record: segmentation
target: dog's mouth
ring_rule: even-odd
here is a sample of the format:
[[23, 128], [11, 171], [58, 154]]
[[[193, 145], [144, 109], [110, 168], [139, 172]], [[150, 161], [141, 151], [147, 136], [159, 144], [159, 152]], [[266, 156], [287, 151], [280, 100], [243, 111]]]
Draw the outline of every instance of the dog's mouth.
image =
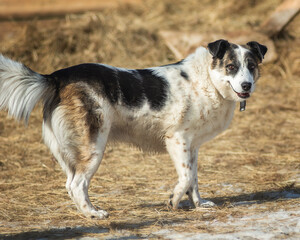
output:
[[230, 85], [232, 89], [238, 96], [239, 97], [245, 99], [250, 97], [250, 92], [244, 92], [238, 93], [240, 92], [235, 91], [230, 82], [228, 82]]
[[250, 97], [250, 94], [248, 93], [238, 93], [236, 92], [239, 97], [245, 99]]

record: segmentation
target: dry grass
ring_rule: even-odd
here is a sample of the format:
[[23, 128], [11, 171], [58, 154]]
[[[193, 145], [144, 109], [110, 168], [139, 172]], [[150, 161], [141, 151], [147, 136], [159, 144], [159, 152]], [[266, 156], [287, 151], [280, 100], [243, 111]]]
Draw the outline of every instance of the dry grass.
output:
[[[291, 210], [299, 208], [299, 199], [288, 199], [277, 197], [268, 197], [270, 192], [280, 195], [283, 190], [300, 193], [299, 173], [300, 165], [300, 104], [299, 100], [300, 74], [300, 15], [274, 40], [280, 57], [277, 62], [263, 66], [261, 79], [254, 97], [249, 100], [246, 112], [241, 113], [237, 111], [234, 120], [229, 129], [216, 139], [204, 145], [199, 152], [199, 177], [200, 191], [203, 197], [212, 199], [219, 204], [216, 209], [196, 211], [187, 207], [174, 212], [167, 208], [166, 202], [176, 181], [176, 174], [168, 155], [148, 155], [122, 145], [108, 147], [102, 165], [92, 181], [90, 193], [93, 203], [102, 207], [110, 212], [110, 218], [101, 221], [85, 219], [77, 211], [68, 196], [64, 187], [66, 179], [59, 166], [54, 163], [48, 150], [42, 142], [41, 135], [41, 107], [35, 108], [27, 128], [7, 117], [5, 112], [0, 112], [0, 237], [9, 236], [16, 238], [102, 236], [147, 236], [164, 227], [172, 228], [180, 231], [209, 232], [213, 231], [207, 225], [199, 226], [203, 221], [226, 221], [229, 216], [236, 217], [280, 209]], [[256, 28], [280, 1], [248, 1], [246, 6], [239, 0], [221, 1], [197, 0], [185, 1], [164, 1], [152, 0], [135, 7], [124, 6], [118, 9], [80, 15], [70, 15], [65, 18], [48, 21], [34, 21], [26, 23], [12, 23], [14, 27], [22, 24], [25, 29], [12, 39], [1, 42], [0, 51], [4, 54], [23, 62], [35, 70], [44, 73], [48, 73], [56, 69], [83, 62], [100, 62], [122, 67], [137, 68], [165, 64], [173, 61], [174, 57], [157, 34], [159, 30], [183, 30], [204, 32], [208, 30], [223, 31]], [[255, 201], [255, 207], [234, 204], [241, 201]], [[212, 229], [216, 232], [225, 232], [229, 230], [221, 229]], [[71, 229], [59, 230], [65, 226]]]

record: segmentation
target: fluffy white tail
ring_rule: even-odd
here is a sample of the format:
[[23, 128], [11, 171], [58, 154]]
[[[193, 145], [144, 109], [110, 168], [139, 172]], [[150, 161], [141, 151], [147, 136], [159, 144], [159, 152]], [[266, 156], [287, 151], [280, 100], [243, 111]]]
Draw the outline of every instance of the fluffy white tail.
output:
[[46, 93], [49, 88], [49, 83], [45, 77], [33, 71], [22, 64], [9, 59], [0, 54], [0, 110], [4, 109], [8, 109], [8, 114], [14, 117], [18, 120], [24, 120], [27, 124], [30, 114], [35, 106], [40, 100], [46, 96]]

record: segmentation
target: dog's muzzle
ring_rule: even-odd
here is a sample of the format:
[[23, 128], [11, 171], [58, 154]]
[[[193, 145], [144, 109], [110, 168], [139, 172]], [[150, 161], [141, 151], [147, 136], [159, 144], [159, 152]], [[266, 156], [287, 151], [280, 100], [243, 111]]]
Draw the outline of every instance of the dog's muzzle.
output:
[[[252, 86], [252, 84], [247, 82], [243, 82], [242, 85], [241, 84], [243, 90], [244, 90], [243, 92], [239, 92], [235, 91], [235, 90], [229, 81], [228, 82], [230, 85], [232, 89], [238, 96], [239, 97], [245, 99], [249, 98], [250, 96], [250, 90]], [[247, 85], [247, 86], [245, 85], [246, 83]]]

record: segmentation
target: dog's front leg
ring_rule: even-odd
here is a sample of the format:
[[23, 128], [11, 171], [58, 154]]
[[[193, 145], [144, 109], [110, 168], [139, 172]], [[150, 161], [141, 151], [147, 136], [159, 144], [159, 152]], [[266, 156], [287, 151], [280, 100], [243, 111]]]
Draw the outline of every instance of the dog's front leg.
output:
[[191, 161], [192, 165], [193, 177], [191, 185], [187, 193], [189, 197], [190, 202], [197, 208], [198, 207], [204, 208], [208, 207], [212, 207], [216, 205], [212, 202], [201, 198], [199, 193], [198, 186], [197, 165], [198, 167], [198, 150], [194, 150], [192, 151], [191, 152]]
[[193, 171], [193, 151], [191, 149], [189, 141], [179, 134], [174, 134], [174, 136], [166, 139], [166, 144], [167, 150], [170, 156], [174, 163], [178, 176], [178, 182], [174, 189], [173, 197], [171, 203], [174, 209], [177, 209], [180, 201], [182, 197], [188, 190], [191, 186], [197, 176], [194, 176]]

